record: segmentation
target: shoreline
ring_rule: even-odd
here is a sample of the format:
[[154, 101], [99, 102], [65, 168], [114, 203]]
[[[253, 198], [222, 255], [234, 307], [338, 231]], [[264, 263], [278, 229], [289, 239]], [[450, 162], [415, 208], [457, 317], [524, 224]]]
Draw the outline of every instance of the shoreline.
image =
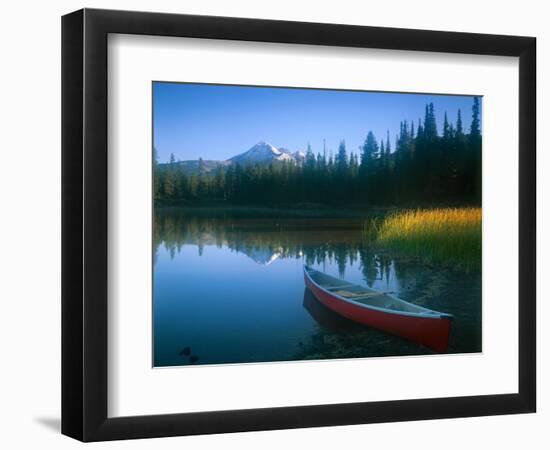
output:
[[[172, 204], [153, 205], [154, 214], [159, 214], [176, 212], [182, 214], [193, 216], [226, 217], [281, 217], [314, 218], [361, 218], [365, 219], [384, 216], [390, 213], [398, 211], [420, 209], [460, 208], [474, 206], [461, 204], [451, 205], [408, 205], [374, 206], [350, 205], [335, 206], [316, 204], [306, 204], [271, 206], [246, 205], [194, 205]], [[482, 207], [478, 205], [474, 207]]]
[[326, 218], [353, 218], [358, 219], [384, 215], [399, 208], [370, 208], [330, 207], [272, 207], [250, 206], [194, 206], [172, 205], [164, 205], [160, 206], [155, 206], [154, 210], [156, 214], [170, 213], [174, 212], [192, 216], [227, 217], [252, 217], [256, 218], [267, 217]]

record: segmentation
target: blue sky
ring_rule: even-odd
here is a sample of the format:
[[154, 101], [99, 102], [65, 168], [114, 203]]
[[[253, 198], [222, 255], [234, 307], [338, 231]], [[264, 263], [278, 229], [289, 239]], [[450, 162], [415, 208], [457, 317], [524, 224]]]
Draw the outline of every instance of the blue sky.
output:
[[419, 118], [423, 119], [425, 104], [434, 102], [438, 131], [442, 131], [443, 117], [446, 110], [450, 122], [455, 123], [458, 109], [461, 108], [464, 130], [470, 130], [472, 96], [413, 94], [257, 87], [153, 82], [153, 138], [160, 162], [167, 162], [172, 152], [178, 160], [203, 159], [223, 160], [245, 151], [261, 140], [278, 147], [285, 147], [292, 151], [305, 150], [309, 142], [315, 153], [323, 150], [323, 138], [328, 149], [336, 153], [340, 139], [345, 139], [348, 151], [356, 152], [371, 129], [379, 141], [386, 138], [386, 133], [389, 129], [392, 151], [401, 120], [418, 123]]

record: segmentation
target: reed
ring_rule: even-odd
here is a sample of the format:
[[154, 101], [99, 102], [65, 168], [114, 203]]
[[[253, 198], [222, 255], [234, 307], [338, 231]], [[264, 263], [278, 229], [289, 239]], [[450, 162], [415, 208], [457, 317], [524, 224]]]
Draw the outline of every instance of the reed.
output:
[[[481, 225], [482, 215], [481, 208], [445, 208], [441, 209], [424, 209], [403, 211], [390, 214], [379, 222], [366, 227], [372, 234], [374, 225], [376, 235], [375, 242], [381, 246], [419, 258], [429, 263], [446, 263], [468, 270], [479, 270], [481, 266], [481, 238], [482, 230]], [[373, 239], [369, 234], [368, 239]]]

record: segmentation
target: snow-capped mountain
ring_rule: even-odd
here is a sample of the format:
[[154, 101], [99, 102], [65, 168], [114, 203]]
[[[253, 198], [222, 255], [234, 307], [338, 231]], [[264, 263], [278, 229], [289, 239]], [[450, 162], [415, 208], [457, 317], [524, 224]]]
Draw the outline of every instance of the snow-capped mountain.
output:
[[[293, 152], [285, 148], [278, 148], [264, 141], [260, 141], [245, 152], [223, 161], [209, 160], [203, 160], [201, 165], [203, 173], [213, 175], [218, 167], [225, 167], [234, 164], [246, 165], [249, 164], [269, 164], [276, 161], [283, 162], [285, 161], [300, 164], [305, 161], [305, 154], [302, 150]], [[184, 170], [187, 174], [195, 174], [199, 173], [199, 160], [187, 160], [174, 163]], [[170, 166], [169, 163], [161, 163], [157, 166], [160, 170], [164, 170]]]
[[245, 164], [250, 163], [254, 164], [269, 163], [273, 161], [295, 161], [294, 156], [287, 150], [283, 149], [279, 149], [268, 143], [261, 141], [256, 144], [246, 152], [235, 156], [228, 160], [234, 163]]

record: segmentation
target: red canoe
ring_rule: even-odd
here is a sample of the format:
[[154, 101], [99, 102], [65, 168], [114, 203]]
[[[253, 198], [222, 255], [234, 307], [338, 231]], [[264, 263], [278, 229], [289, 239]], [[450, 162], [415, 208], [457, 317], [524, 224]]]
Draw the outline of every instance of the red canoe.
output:
[[437, 352], [443, 352], [447, 350], [452, 318], [452, 315], [427, 309], [402, 300], [388, 293], [349, 283], [304, 265], [304, 276], [306, 285], [320, 302], [338, 314], [354, 321], [413, 341], [423, 345]]

